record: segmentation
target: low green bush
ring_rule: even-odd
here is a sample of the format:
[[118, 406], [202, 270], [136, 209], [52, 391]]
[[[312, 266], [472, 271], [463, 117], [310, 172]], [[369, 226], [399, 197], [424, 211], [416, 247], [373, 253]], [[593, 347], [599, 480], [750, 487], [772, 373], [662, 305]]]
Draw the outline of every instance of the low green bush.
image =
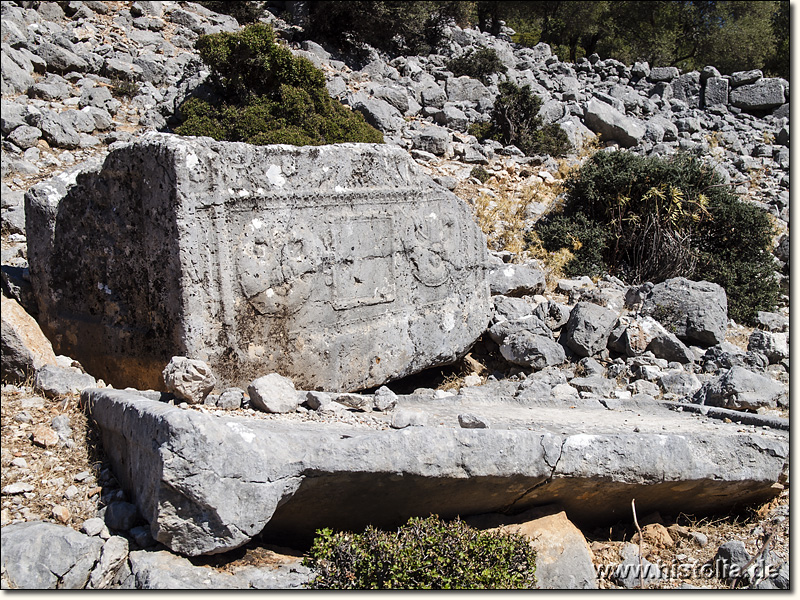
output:
[[465, 75], [478, 80], [488, 86], [490, 82], [490, 76], [497, 73], [507, 73], [507, 67], [502, 63], [494, 49], [490, 48], [483, 48], [476, 51], [472, 51], [460, 57], [452, 59], [446, 63], [446, 68], [449, 70], [457, 77]]
[[181, 122], [174, 130], [180, 135], [209, 136], [222, 141], [238, 141], [261, 145], [282, 143], [296, 145], [315, 145], [350, 142], [383, 143], [383, 135], [367, 123], [361, 114], [345, 107], [328, 94], [322, 72], [306, 59], [294, 56], [288, 48], [276, 43], [271, 26], [254, 23], [235, 33], [223, 33], [201, 36], [195, 46], [211, 72], [210, 83], [219, 98], [214, 102], [196, 97], [189, 98], [179, 107], [178, 116]]
[[649, 281], [656, 283], [677, 276], [714, 282], [727, 289], [729, 316], [740, 322], [751, 323], [759, 310], [772, 311], [779, 300], [779, 287], [773, 275], [771, 252], [773, 229], [767, 213], [735, 196], [716, 173], [695, 156], [682, 153], [669, 158], [643, 157], [627, 151], [597, 152], [565, 182], [566, 200], [562, 212], [549, 215], [538, 222], [535, 231], [545, 249], [552, 252], [567, 247], [574, 255], [564, 269], [570, 275], [597, 275], [606, 270], [633, 284]]
[[412, 518], [394, 533], [384, 532], [369, 526], [363, 534], [333, 533], [329, 528], [320, 531], [303, 563], [319, 573], [309, 586], [315, 589], [532, 589], [535, 584], [535, 552], [528, 541], [520, 534], [480, 531], [470, 527], [460, 520], [445, 522], [435, 515], [427, 518]]
[[566, 134], [559, 125], [554, 123], [545, 125], [538, 114], [542, 104], [541, 99], [532, 93], [529, 84], [521, 88], [508, 81], [499, 83], [499, 90], [489, 123], [472, 123], [468, 132], [480, 140], [493, 139], [507, 145], [514, 144], [527, 155], [544, 154], [556, 157], [564, 156], [570, 152], [572, 147]]
[[468, 127], [468, 134], [475, 136], [480, 142], [490, 138], [492, 130], [492, 123], [488, 121], [479, 121], [470, 124]]
[[475, 166], [471, 171], [470, 175], [475, 178], [482, 183], [485, 183], [488, 179], [492, 177], [492, 174], [485, 169], [481, 166]]

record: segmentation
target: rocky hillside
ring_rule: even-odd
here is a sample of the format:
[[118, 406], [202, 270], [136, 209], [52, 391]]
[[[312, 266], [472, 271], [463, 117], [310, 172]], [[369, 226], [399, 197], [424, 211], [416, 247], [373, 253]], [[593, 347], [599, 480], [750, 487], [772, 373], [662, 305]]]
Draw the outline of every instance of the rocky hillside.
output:
[[[561, 61], [546, 44], [525, 48], [476, 30], [449, 26], [440, 53], [389, 59], [373, 49], [355, 59], [322, 47], [273, 14], [265, 17], [285, 43], [324, 72], [329, 92], [383, 133], [389, 150], [312, 154], [331, 176], [319, 178], [301, 151], [263, 150], [170, 136], [179, 104], [205, 87], [209, 75], [193, 46], [200, 35], [240, 30], [237, 21], [189, 2], [2, 2], [2, 237], [3, 355], [2, 467], [3, 587], [74, 588], [286, 588], [303, 586], [314, 573], [292, 556], [315, 527], [364, 528], [369, 522], [395, 528], [397, 519], [422, 512], [469, 516], [483, 528], [528, 521], [535, 539], [552, 515], [565, 514], [581, 527], [592, 546], [565, 516], [546, 534], [575, 544], [561, 556], [540, 552], [541, 587], [635, 587], [640, 549], [631, 545], [630, 499], [640, 506], [647, 558], [661, 568], [649, 587], [727, 587], [732, 578], [697, 575], [705, 561], [770, 568], [769, 578], [752, 573], [738, 583], [764, 588], [788, 586], [788, 296], [776, 312], [759, 312], [755, 329], [730, 321], [724, 288], [681, 278], [630, 287], [615, 277], [564, 279], [559, 259], [527, 247], [523, 240], [536, 221], [563, 200], [562, 180], [594, 152], [624, 149], [651, 157], [691, 151], [713, 167], [740, 197], [769, 213], [775, 228], [774, 269], [788, 295], [789, 225], [789, 82], [752, 71], [723, 76], [712, 66], [693, 73], [589, 57], [574, 64]], [[328, 324], [290, 313], [312, 331], [271, 364], [259, 340], [241, 348], [254, 366], [231, 375], [225, 357], [203, 350], [206, 361], [154, 358], [157, 381], [117, 391], [110, 385], [120, 360], [103, 371], [88, 358], [118, 353], [118, 347], [86, 343], [81, 323], [103, 320], [124, 333], [119, 348], [136, 348], [137, 315], [157, 313], [162, 307], [125, 305], [130, 297], [167, 298], [171, 289], [191, 291], [197, 310], [167, 318], [180, 324], [204, 321], [193, 347], [210, 347], [216, 324], [237, 318], [208, 288], [227, 270], [238, 272], [253, 323], [268, 322], [274, 295], [243, 267], [214, 256], [216, 269], [154, 288], [154, 275], [171, 263], [167, 250], [138, 271], [134, 259], [142, 230], [127, 238], [124, 215], [137, 215], [150, 184], [173, 168], [161, 181], [177, 198], [222, 196], [239, 211], [256, 189], [309, 195], [309, 189], [374, 201], [378, 182], [404, 190], [388, 243], [382, 237], [388, 209], [363, 215], [342, 208], [350, 220], [371, 223], [351, 235], [381, 250], [343, 256], [336, 240], [275, 210], [273, 227], [288, 230], [277, 253], [286, 276], [280, 296], [304, 293], [300, 306], [317, 302], [312, 277], [323, 266], [380, 260], [397, 244], [409, 260], [382, 263], [353, 277], [380, 290], [364, 296], [341, 290], [337, 271], [326, 285], [338, 293], [331, 314], [394, 303], [379, 327], [385, 348], [375, 361], [373, 329], [351, 330], [363, 317]], [[469, 135], [469, 126], [489, 120], [503, 80], [529, 86], [542, 100], [542, 121], [560, 124], [575, 149], [567, 157], [527, 156], [517, 147]], [[257, 253], [263, 219], [250, 214], [220, 238], [219, 220], [195, 221], [195, 204], [175, 207], [174, 218], [198, 231], [187, 245], [186, 229], [154, 248], [227, 247], [242, 230], [246, 253]], [[491, 47], [507, 69], [482, 81], [448, 71], [449, 60]], [[322, 364], [331, 348], [347, 347], [333, 332], [361, 345]], [[197, 438], [242, 450], [238, 457], [209, 451]], [[293, 244], [323, 257], [302, 263], [285, 249]], [[429, 224], [439, 213], [452, 237], [438, 239]], [[291, 380], [271, 372], [283, 361], [297, 365]], [[130, 354], [131, 374], [152, 357]], [[250, 165], [240, 183], [228, 164]], [[138, 437], [162, 440], [154, 454]], [[696, 565], [675, 577], [668, 564]], [[109, 181], [124, 180], [108, 204]], [[480, 236], [485, 233], [489, 251], [468, 242]], [[331, 230], [347, 220], [338, 215], [325, 222]], [[741, 526], [732, 516], [755, 507]], [[109, 263], [117, 279], [103, 278]], [[160, 230], [146, 226], [151, 242]]]

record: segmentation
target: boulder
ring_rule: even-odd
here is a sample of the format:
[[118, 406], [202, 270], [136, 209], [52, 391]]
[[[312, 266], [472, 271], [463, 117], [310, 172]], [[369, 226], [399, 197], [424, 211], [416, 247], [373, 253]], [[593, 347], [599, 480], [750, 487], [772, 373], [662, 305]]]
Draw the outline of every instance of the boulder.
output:
[[533, 314], [544, 322], [551, 330], [555, 331], [564, 326], [568, 322], [571, 310], [569, 306], [551, 300], [538, 304]]
[[701, 76], [699, 71], [693, 71], [692, 72], [681, 75], [672, 82], [673, 93], [673, 97], [686, 103], [691, 108], [697, 108], [700, 106], [701, 86], [700, 82]]
[[637, 589], [641, 587], [646, 587], [648, 584], [657, 582], [665, 577], [657, 565], [652, 563], [643, 557], [640, 561], [639, 556], [633, 556], [625, 559], [617, 568], [614, 572], [611, 578], [614, 581], [620, 586], [626, 589]]
[[448, 102], [470, 102], [477, 105], [480, 104], [483, 108], [487, 108], [493, 104], [493, 96], [483, 83], [473, 78], [466, 76], [448, 78], [446, 85]]
[[118, 387], [159, 389], [162, 367], [175, 354], [205, 361], [225, 385], [243, 387], [266, 370], [280, 373], [306, 389], [354, 390], [368, 388], [459, 359], [486, 328], [492, 307], [485, 278], [486, 242], [466, 203], [428, 178], [403, 149], [387, 145], [349, 144], [314, 147], [260, 146], [150, 133], [131, 143], [119, 143], [106, 157], [32, 188], [25, 196], [31, 281], [40, 301], [40, 321], [59, 352], [76, 358], [91, 372]]
[[597, 589], [598, 585], [591, 550], [583, 534], [568, 518], [565, 512], [553, 508], [552, 514], [538, 516], [539, 513], [552, 511], [537, 508], [512, 517], [498, 514], [490, 515], [481, 515], [467, 519], [467, 523], [474, 527], [484, 528], [487, 524], [503, 532], [520, 534], [528, 539], [536, 552], [536, 576], [538, 589]]
[[748, 351], [754, 352], [758, 352], [766, 356], [771, 364], [779, 363], [783, 360], [789, 358], [789, 344], [788, 333], [780, 332], [772, 332], [760, 330], [755, 330], [750, 336], [748, 342]]
[[86, 589], [106, 589], [110, 587], [117, 573], [124, 564], [128, 557], [129, 545], [127, 539], [120, 536], [112, 536], [103, 545], [99, 561], [91, 573]]
[[763, 407], [768, 408], [775, 408], [781, 398], [788, 393], [788, 387], [768, 377], [739, 366], [734, 366], [724, 373], [705, 383], [702, 388], [694, 394], [693, 402], [737, 410], [755, 410]]
[[533, 306], [527, 299], [497, 295], [492, 298], [495, 309], [495, 317], [496, 321], [520, 319], [531, 315], [533, 311]]
[[648, 75], [648, 79], [653, 82], [669, 82], [677, 78], [680, 72], [677, 67], [653, 67]]
[[729, 83], [727, 79], [720, 77], [711, 77], [706, 80], [703, 95], [703, 103], [705, 107], [709, 107], [717, 105], [727, 105], [729, 98]]
[[662, 373], [658, 380], [660, 386], [663, 390], [665, 394], [671, 394], [680, 397], [690, 396], [700, 389], [702, 385], [697, 376], [692, 373], [681, 370], [671, 370]]
[[81, 142], [81, 138], [79, 132], [75, 129], [74, 124], [67, 115], [50, 110], [46, 110], [40, 113], [30, 116], [30, 124], [42, 131], [42, 137], [52, 146], [67, 149], [74, 149], [80, 146]]
[[446, 129], [435, 125], [431, 125], [420, 130], [413, 131], [411, 135], [412, 147], [439, 156], [446, 154], [449, 147], [452, 141], [452, 134]]
[[543, 293], [545, 289], [545, 274], [540, 270], [524, 265], [505, 264], [491, 268], [488, 273], [487, 277], [492, 295], [519, 296], [527, 295], [532, 296]]
[[[575, 523], [611, 523], [630, 516], [630, 499], [635, 497], [639, 511], [717, 513], [731, 506], [765, 501], [778, 492], [775, 486], [788, 460], [788, 431], [739, 432], [740, 426], [717, 421], [712, 425], [650, 402], [641, 417], [622, 411], [577, 407], [566, 412], [559, 401], [536, 407], [535, 427], [531, 427], [531, 409], [513, 398], [513, 389], [489, 394], [500, 411], [493, 411], [491, 428], [465, 429], [458, 424], [459, 413], [485, 414], [485, 397], [478, 388], [465, 388], [471, 392], [455, 402], [431, 402], [412, 396], [399, 398], [397, 411], [369, 414], [391, 427], [372, 427], [333, 420], [301, 423], [287, 418], [261, 419], [180, 409], [124, 390], [98, 389], [85, 392], [82, 398], [99, 428], [104, 449], [121, 486], [131, 495], [150, 526], [152, 537], [174, 551], [188, 555], [217, 553], [241, 546], [260, 532], [263, 540], [310, 539], [320, 527], [357, 531], [370, 523], [377, 527], [395, 528], [416, 513], [437, 513], [443, 518], [501, 511], [512, 505], [519, 511], [558, 501]], [[402, 413], [407, 413], [405, 425], [420, 425], [398, 429]], [[481, 403], [471, 405], [471, 395]]]
[[69, 527], [42, 521], [31, 521], [9, 525], [2, 528], [2, 569], [4, 583], [8, 582], [8, 587], [19, 589], [82, 589], [86, 586], [93, 568], [100, 557], [103, 546], [103, 540], [80, 533]]
[[299, 559], [289, 561], [285, 564], [273, 565], [266, 567], [235, 567], [230, 571], [222, 571], [211, 566], [197, 566], [187, 559], [163, 550], [153, 551], [140, 550], [131, 552], [129, 556], [130, 569], [127, 578], [119, 584], [121, 589], [153, 590], [168, 590], [269, 589], [281, 590], [302, 588], [314, 577], [309, 568], [302, 566]]
[[712, 561], [715, 568], [715, 574], [720, 578], [729, 582], [740, 577], [745, 575], [744, 568], [752, 558], [743, 542], [739, 540], [733, 540], [723, 543], [718, 549]]
[[758, 311], [756, 318], [757, 324], [768, 331], [775, 332], [784, 332], [789, 330], [789, 319], [785, 316], [778, 313], [763, 311]]
[[283, 413], [294, 412], [300, 404], [302, 400], [298, 394], [292, 381], [276, 373], [271, 373], [254, 380], [247, 388], [251, 406], [269, 413]]
[[734, 106], [746, 111], [755, 110], [767, 110], [781, 106], [784, 102], [784, 87], [782, 81], [776, 78], [759, 79], [756, 83], [733, 88], [730, 93], [730, 103]]
[[106, 509], [104, 516], [105, 523], [110, 530], [125, 532], [129, 530], [139, 522], [139, 514], [136, 506], [127, 501], [116, 501], [109, 504]]
[[587, 127], [601, 136], [604, 141], [616, 140], [622, 147], [630, 147], [638, 145], [644, 137], [646, 132], [646, 126], [637, 119], [629, 117], [600, 100], [593, 98], [586, 104], [584, 118]]
[[755, 70], [733, 72], [730, 77], [731, 86], [734, 87], [755, 83], [763, 77], [763, 72], [758, 69], [754, 69]]
[[500, 347], [500, 352], [505, 359], [514, 364], [530, 367], [537, 371], [549, 366], [556, 366], [562, 364], [566, 359], [564, 348], [549, 336], [537, 335], [528, 331], [522, 330], [505, 337]]
[[551, 331], [543, 321], [538, 317], [534, 315], [529, 315], [524, 317], [508, 319], [499, 322], [493, 325], [488, 331], [490, 337], [496, 343], [502, 345], [508, 336], [524, 331], [528, 332], [537, 336], [552, 339]]
[[444, 106], [441, 110], [435, 113], [434, 118], [435, 122], [450, 129], [462, 132], [466, 132], [469, 123], [469, 119], [465, 113], [454, 105], [448, 102]]
[[0, 312], [2, 316], [2, 347], [2, 369], [3, 377], [13, 381], [24, 381], [46, 365], [57, 366], [56, 358], [49, 340], [45, 337], [36, 321], [14, 300], [2, 295], [2, 306]]
[[34, 380], [34, 388], [49, 398], [55, 398], [66, 395], [79, 394], [86, 388], [94, 387], [97, 383], [94, 377], [74, 367], [67, 367], [55, 366], [47, 364], [37, 371]]
[[402, 115], [398, 109], [388, 102], [379, 98], [369, 97], [361, 93], [357, 93], [349, 100], [349, 104], [353, 110], [357, 111], [363, 114], [366, 121], [371, 125], [380, 131], [386, 133], [391, 133], [399, 130], [403, 122]]
[[216, 378], [208, 365], [200, 360], [179, 356], [173, 356], [162, 372], [162, 376], [167, 392], [173, 393], [176, 397], [191, 404], [199, 404], [212, 391], [216, 383]]
[[608, 342], [609, 335], [617, 321], [618, 316], [616, 312], [604, 307], [587, 302], [579, 302], [572, 310], [568, 321], [563, 332], [566, 345], [580, 357], [592, 356], [605, 349]]
[[657, 284], [648, 292], [641, 309], [641, 314], [651, 316], [682, 341], [689, 344], [699, 344], [705, 346], [712, 346], [724, 341], [727, 325], [727, 297], [724, 289], [716, 284], [704, 281], [696, 282], [683, 278], [673, 278]]
[[55, 73], [84, 72], [89, 70], [89, 63], [75, 52], [49, 41], [43, 41], [35, 50], [36, 55], [43, 59], [47, 65], [47, 71]]

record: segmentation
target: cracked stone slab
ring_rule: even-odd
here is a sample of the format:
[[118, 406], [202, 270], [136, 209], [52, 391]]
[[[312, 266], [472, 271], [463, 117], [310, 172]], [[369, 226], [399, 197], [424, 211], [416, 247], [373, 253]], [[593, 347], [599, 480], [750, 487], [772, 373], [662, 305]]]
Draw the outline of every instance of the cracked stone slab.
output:
[[130, 143], [115, 145], [106, 157], [33, 187], [25, 196], [30, 273], [40, 304], [40, 322], [59, 353], [74, 357], [92, 373], [119, 388], [161, 389], [161, 371], [173, 355], [206, 361], [223, 385], [241, 387], [265, 373], [280, 372], [305, 389], [350, 391], [368, 388], [459, 359], [485, 330], [492, 309], [486, 277], [486, 242], [466, 203], [428, 177], [400, 147], [372, 144], [343, 144], [317, 147], [261, 146], [150, 133]]
[[[562, 404], [527, 406], [511, 399], [487, 405], [478, 397], [451, 396], [437, 401], [415, 396], [398, 396], [398, 407], [425, 413], [429, 425], [395, 430], [388, 428], [393, 412], [371, 414], [387, 423], [386, 430], [335, 421], [307, 422], [285, 415], [235, 416], [229, 411], [219, 415], [167, 405], [128, 391], [93, 389], [82, 394], [102, 432], [103, 445], [118, 477], [150, 524], [152, 536], [175, 552], [191, 556], [218, 553], [240, 546], [260, 533], [270, 539], [308, 539], [322, 526], [357, 531], [369, 524], [394, 528], [410, 516], [436, 513], [445, 518], [490, 512], [518, 513], [535, 506], [559, 502], [576, 523], [612, 522], [628, 516], [632, 497], [642, 512], [709, 514], [768, 499], [778, 493], [788, 459], [788, 432], [769, 429], [740, 431], [741, 426], [672, 411], [656, 403], [612, 410], [579, 408], [569, 410]], [[492, 421], [491, 429], [462, 429], [457, 415], [476, 411]]]

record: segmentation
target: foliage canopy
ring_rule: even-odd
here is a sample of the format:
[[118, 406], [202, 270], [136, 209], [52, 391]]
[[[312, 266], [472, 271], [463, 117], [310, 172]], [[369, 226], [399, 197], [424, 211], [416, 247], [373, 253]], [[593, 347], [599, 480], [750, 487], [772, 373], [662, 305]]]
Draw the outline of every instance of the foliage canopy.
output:
[[258, 23], [246, 27], [235, 33], [224, 33], [202, 36], [195, 43], [202, 59], [211, 70], [211, 81], [218, 98], [213, 102], [197, 97], [188, 98], [179, 108], [182, 124], [175, 128], [176, 133], [183, 135], [208, 136], [218, 140], [239, 141], [260, 145], [270, 144], [315, 145], [348, 142], [382, 143], [383, 135], [365, 122], [361, 114], [351, 111], [329, 96], [323, 74], [307, 59], [294, 56], [289, 49], [276, 43], [271, 26]]
[[514, 41], [531, 46], [543, 42], [550, 44], [555, 52], [573, 61], [596, 52], [603, 58], [614, 58], [626, 64], [641, 60], [649, 62], [651, 66], [676, 66], [684, 70], [699, 70], [711, 64], [724, 73], [753, 69], [765, 69], [772, 74], [788, 78], [789, 0], [756, 1], [612, 0], [586, 0], [570, 1], [546, 0], [525, 2], [476, 2], [476, 12], [481, 29], [499, 33], [499, 20], [505, 20], [517, 33]]
[[317, 41], [323, 40], [344, 49], [351, 49], [363, 43], [393, 55], [406, 54], [427, 54], [435, 50], [442, 40], [444, 26], [451, 20], [464, 25], [473, 6], [471, 2], [418, 0], [393, 1], [389, 0], [355, 0], [339, 1], [321, 0], [309, 3], [309, 11], [307, 35]]
[[565, 184], [567, 197], [563, 212], [549, 215], [537, 223], [536, 231], [547, 251], [555, 251], [566, 248], [573, 252], [573, 258], [564, 268], [568, 275], [597, 275], [609, 271], [632, 283], [657, 282], [676, 276], [712, 281], [726, 288], [730, 316], [741, 322], [752, 322], [759, 310], [773, 311], [779, 296], [779, 287], [773, 275], [771, 252], [773, 229], [768, 216], [764, 211], [737, 198], [714, 171], [693, 155], [679, 154], [668, 159], [641, 156], [625, 151], [595, 153]]
[[333, 532], [329, 529], [320, 530], [304, 562], [317, 570], [318, 576], [309, 586], [316, 589], [531, 589], [535, 583], [535, 552], [525, 537], [519, 534], [478, 531], [458, 519], [448, 522], [431, 515], [427, 518], [412, 518], [393, 534], [370, 527], [360, 534]]

